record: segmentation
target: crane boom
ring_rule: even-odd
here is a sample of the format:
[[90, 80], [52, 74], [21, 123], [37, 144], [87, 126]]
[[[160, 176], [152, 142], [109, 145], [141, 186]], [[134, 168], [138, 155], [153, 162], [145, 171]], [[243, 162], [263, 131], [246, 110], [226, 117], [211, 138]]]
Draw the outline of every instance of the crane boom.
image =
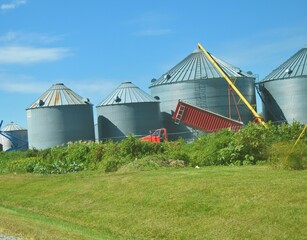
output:
[[254, 109], [251, 105], [246, 99], [232, 82], [228, 76], [215, 60], [204, 48], [199, 42], [198, 44], [198, 48], [202, 50], [205, 54], [207, 57], [220, 73], [228, 83], [231, 87], [238, 95], [240, 98], [245, 104], [247, 106], [254, 116], [256, 121], [263, 125], [263, 126], [267, 127], [265, 123], [260, 116]]

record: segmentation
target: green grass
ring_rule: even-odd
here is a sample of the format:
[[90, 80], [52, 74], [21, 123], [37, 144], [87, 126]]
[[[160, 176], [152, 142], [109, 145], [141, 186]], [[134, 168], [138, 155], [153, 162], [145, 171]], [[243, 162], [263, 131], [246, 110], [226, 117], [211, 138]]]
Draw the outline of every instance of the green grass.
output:
[[187, 168], [181, 169], [162, 169], [154, 171], [106, 174], [98, 172], [84, 172], [61, 175], [8, 174], [0, 175], [0, 232], [22, 237], [26, 239], [307, 239], [307, 226], [307, 190], [306, 171], [290, 171], [273, 169], [265, 166], [245, 166], [243, 167], [209, 167], [198, 169]]

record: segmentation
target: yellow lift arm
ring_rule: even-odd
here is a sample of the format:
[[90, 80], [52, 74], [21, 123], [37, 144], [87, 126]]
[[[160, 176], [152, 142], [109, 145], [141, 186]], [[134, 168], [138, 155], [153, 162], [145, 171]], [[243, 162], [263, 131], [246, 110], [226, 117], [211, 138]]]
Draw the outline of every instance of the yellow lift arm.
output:
[[255, 118], [255, 120], [264, 126], [267, 127], [265, 123], [260, 116], [254, 109], [251, 105], [246, 99], [232, 82], [228, 76], [214, 59], [204, 48], [199, 42], [198, 44], [198, 48], [202, 50], [205, 54], [207, 57], [220, 73], [225, 79], [231, 87], [238, 95], [240, 98], [245, 104], [253, 114]]

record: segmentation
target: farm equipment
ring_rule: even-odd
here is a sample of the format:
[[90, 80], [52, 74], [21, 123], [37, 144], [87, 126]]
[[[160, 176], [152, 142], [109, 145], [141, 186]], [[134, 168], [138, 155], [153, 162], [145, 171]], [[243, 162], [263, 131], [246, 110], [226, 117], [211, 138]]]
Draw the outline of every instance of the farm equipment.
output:
[[[207, 132], [214, 132], [226, 128], [236, 131], [240, 130], [243, 126], [243, 122], [234, 120], [234, 119], [229, 118], [205, 109], [203, 109], [183, 101], [179, 100], [175, 111], [172, 117], [173, 121], [177, 124], [180, 123], [199, 130]], [[211, 55], [211, 54], [206, 51], [200, 43], [198, 43], [198, 48], [202, 50], [206, 56], [227, 82], [229, 86], [229, 94], [233, 90], [239, 97], [244, 103], [252, 113], [256, 122], [261, 124], [265, 127], [267, 127], [261, 116], [257, 113], [253, 107], [246, 99], [231, 80], [227, 74], [219, 65]], [[167, 136], [166, 129], [162, 128], [156, 130], [151, 134], [142, 138], [141, 141], [159, 142], [167, 140]], [[239, 119], [240, 115], [238, 111]], [[164, 136], [161, 135], [163, 132]], [[236, 107], [238, 112], [237, 105]]]
[[212, 54], [208, 53], [200, 43], [198, 43], [198, 48], [202, 50], [207, 57], [216, 68], [223, 77], [227, 82], [231, 88], [232, 89], [235, 91], [240, 98], [245, 104], [252, 113], [256, 122], [261, 124], [265, 127], [267, 127], [265, 123], [261, 117], [255, 110], [251, 105], [241, 93], [233, 83], [228, 76], [211, 55]]
[[226, 117], [210, 111], [206, 110], [185, 102], [179, 100], [177, 107], [172, 117], [175, 123], [177, 124], [181, 123], [193, 128], [203, 131], [208, 132], [215, 132], [222, 129], [227, 128], [231, 129], [232, 131], [236, 131], [240, 130], [243, 126], [243, 122], [240, 122]]
[[[179, 100], [175, 111], [172, 117], [173, 121], [177, 124], [181, 123], [193, 128], [207, 132], [214, 132], [224, 128], [228, 128], [234, 131], [237, 131], [243, 127], [243, 122], [234, 120], [226, 117], [210, 111], [190, 104]], [[219, 65], [211, 55], [211, 54], [206, 51], [199, 42], [198, 48], [202, 50], [207, 57], [223, 77], [229, 85], [229, 90], [234, 90], [240, 98], [245, 104], [252, 113], [256, 121], [266, 127], [267, 127], [265, 123], [260, 116], [246, 99], [237, 88], [223, 69]], [[241, 115], [238, 113], [239, 117]]]
[[165, 128], [161, 128], [150, 132], [150, 134], [146, 136], [141, 138], [141, 141], [144, 142], [159, 142], [157, 143], [163, 142], [168, 140], [167, 130]]

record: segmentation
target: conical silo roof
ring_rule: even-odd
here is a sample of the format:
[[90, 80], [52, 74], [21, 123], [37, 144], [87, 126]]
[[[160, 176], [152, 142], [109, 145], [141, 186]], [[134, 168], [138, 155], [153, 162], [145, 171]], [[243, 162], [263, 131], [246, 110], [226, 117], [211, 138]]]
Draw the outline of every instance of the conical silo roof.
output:
[[4, 126], [4, 127], [0, 130], [5, 132], [12, 131], [26, 130], [26, 129], [19, 125], [13, 122], [10, 123]]
[[[158, 79], [152, 81], [151, 87], [159, 85], [175, 83], [177, 82], [190, 81], [201, 79], [208, 79], [221, 78], [223, 77], [207, 57], [200, 49], [197, 49], [170, 70], [164, 74]], [[242, 77], [253, 77], [253, 75], [242, 71], [242, 70], [229, 64], [222, 60], [214, 56], [213, 57], [221, 67], [225, 71], [229, 77], [233, 78]]]
[[158, 102], [157, 100], [130, 82], [124, 82], [119, 85], [119, 87], [114, 90], [107, 98], [100, 103], [97, 107], [110, 105], [127, 104], [133, 103]]
[[63, 83], [59, 83], [52, 85], [48, 90], [35, 101], [28, 109], [40, 108], [45, 107], [61, 106], [66, 105], [86, 105], [90, 104], [89, 99], [85, 98], [83, 98], [64, 85]]
[[282, 64], [279, 67], [272, 71], [269, 75], [265, 77], [262, 81], [268, 81], [280, 79], [285, 79], [299, 77], [307, 77], [307, 45], [305, 45], [305, 47], [300, 50]]

